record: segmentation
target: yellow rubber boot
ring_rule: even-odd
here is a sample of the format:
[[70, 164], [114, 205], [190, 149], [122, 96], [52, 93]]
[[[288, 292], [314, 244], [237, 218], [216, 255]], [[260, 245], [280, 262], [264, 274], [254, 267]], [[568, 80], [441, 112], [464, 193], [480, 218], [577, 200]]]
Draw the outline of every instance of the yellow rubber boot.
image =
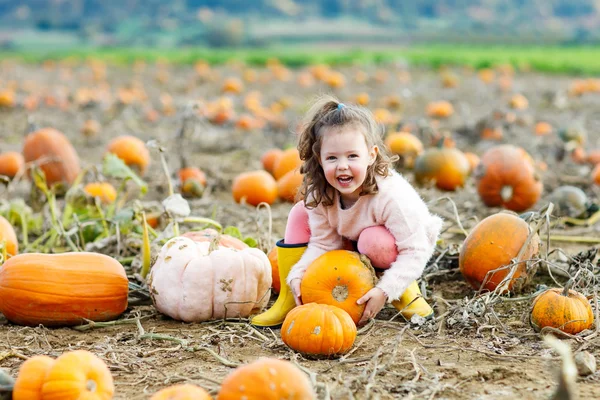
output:
[[429, 318], [433, 316], [434, 312], [431, 307], [423, 297], [416, 281], [413, 281], [399, 299], [392, 302], [392, 305], [409, 321], [414, 314], [417, 314], [425, 318]]
[[254, 317], [250, 321], [251, 325], [262, 327], [274, 327], [282, 324], [288, 312], [296, 306], [295, 301], [290, 288], [286, 282], [287, 276], [291, 269], [300, 259], [307, 247], [307, 243], [286, 245], [283, 240], [277, 241], [277, 252], [280, 283], [281, 285], [279, 295], [277, 299], [270, 309]]

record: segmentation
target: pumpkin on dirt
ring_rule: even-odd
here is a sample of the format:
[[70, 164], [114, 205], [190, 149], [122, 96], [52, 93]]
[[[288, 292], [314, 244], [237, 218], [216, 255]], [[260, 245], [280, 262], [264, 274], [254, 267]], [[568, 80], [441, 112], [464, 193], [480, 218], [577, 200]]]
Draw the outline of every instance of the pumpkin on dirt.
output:
[[302, 199], [297, 198], [299, 190], [302, 184], [303, 180], [303, 173], [302, 175], [298, 169], [287, 172], [283, 177], [282, 177], [277, 181], [278, 195], [280, 199], [293, 203]]
[[92, 182], [87, 184], [84, 188], [84, 190], [89, 196], [97, 198], [104, 204], [111, 204], [116, 200], [117, 194], [116, 190], [113, 185], [107, 182]]
[[21, 153], [13, 151], [8, 151], [0, 154], [0, 175], [6, 176], [10, 178], [14, 178], [18, 173], [24, 169], [25, 165], [24, 157]]
[[283, 342], [292, 349], [306, 355], [315, 356], [331, 356], [343, 354], [350, 350], [356, 338], [357, 330], [355, 323], [347, 312], [338, 307], [326, 304], [308, 303], [292, 309], [286, 316], [281, 329], [281, 337]]
[[196, 167], [186, 167], [179, 169], [178, 174], [182, 194], [187, 197], [201, 197], [207, 184], [206, 175], [203, 171]]
[[41, 399], [41, 391], [47, 373], [53, 365], [55, 361], [53, 358], [45, 355], [37, 355], [28, 359], [20, 366], [13, 390], [12, 400], [22, 400]]
[[591, 204], [585, 192], [577, 187], [569, 185], [562, 185], [557, 188], [548, 196], [547, 200], [555, 205], [554, 214], [559, 217], [566, 216], [574, 218], [583, 218], [591, 205]]
[[283, 150], [276, 148], [272, 148], [263, 153], [261, 157], [261, 163], [264, 169], [269, 173], [273, 174], [275, 164], [278, 160], [283, 154]]
[[115, 154], [119, 158], [128, 166], [136, 170], [140, 175], [144, 175], [150, 163], [150, 154], [143, 141], [136, 137], [128, 135], [125, 135], [114, 138], [107, 146], [107, 152]]
[[422, 153], [424, 149], [421, 140], [411, 133], [405, 132], [396, 132], [388, 135], [385, 140], [385, 144], [391, 153], [400, 156], [399, 164], [404, 167], [409, 168], [413, 168], [416, 157]]
[[376, 280], [374, 271], [366, 257], [354, 252], [346, 250], [334, 250], [323, 254], [309, 265], [301, 281], [301, 287], [302, 299], [304, 303], [316, 303], [333, 305], [345, 310], [356, 324], [361, 318], [365, 305], [359, 305], [355, 302], [374, 287]]
[[600, 186], [600, 164], [597, 164], [594, 168], [591, 173], [591, 179], [594, 184], [598, 186]]
[[300, 169], [302, 162], [299, 155], [299, 151], [295, 148], [291, 148], [283, 151], [280, 156], [275, 162], [273, 168], [273, 177], [277, 180], [284, 176], [286, 173], [295, 169]]
[[207, 241], [193, 240], [189, 237], [179, 236], [168, 241], [161, 249], [149, 275], [148, 284], [153, 302], [158, 311], [174, 319], [189, 322], [200, 322], [212, 319], [247, 317], [253, 312], [262, 309], [269, 299], [269, 290], [271, 286], [271, 267], [267, 256], [259, 249], [247, 247], [240, 250], [220, 244], [218, 238]]
[[58, 357], [48, 371], [45, 377], [41, 392], [41, 399], [54, 400], [75, 400], [79, 399], [100, 400], [109, 400], [113, 398], [115, 388], [112, 376], [108, 367], [103, 360], [94, 354], [86, 350], [77, 350], [64, 353]]
[[153, 395], [149, 400], [212, 400], [212, 398], [208, 392], [202, 388], [198, 386], [190, 384], [179, 384], [177, 385], [171, 386], [161, 390]]
[[271, 358], [261, 358], [256, 361], [239, 367], [229, 374], [222, 382], [217, 400], [278, 400], [282, 399], [295, 400], [312, 400], [317, 399], [311, 384], [305, 373], [288, 361]]
[[17, 255], [18, 251], [18, 241], [13, 227], [8, 220], [7, 220], [2, 216], [0, 216], [0, 247], [3, 242], [6, 249], [7, 258]]
[[278, 189], [276, 180], [266, 171], [262, 170], [243, 172], [234, 178], [232, 186], [232, 193], [235, 201], [238, 203], [244, 202], [251, 205], [256, 206], [262, 202], [269, 204], [273, 204], [277, 200], [278, 194]]
[[463, 152], [455, 148], [439, 147], [433, 147], [428, 149], [416, 158], [414, 167], [415, 179], [420, 185], [429, 182], [433, 182], [439, 189], [452, 191], [459, 187], [463, 187], [470, 172], [470, 164]]
[[537, 296], [533, 303], [530, 318], [530, 322], [533, 328], [538, 331], [547, 326], [558, 329], [566, 333], [575, 334], [592, 327], [594, 320], [594, 315], [589, 301], [585, 296], [573, 290], [569, 289], [570, 284], [567, 284], [564, 289], [556, 288], [549, 289]]
[[279, 269], [278, 262], [277, 247], [273, 247], [268, 253], [267, 256], [269, 260], [271, 266], [272, 274], [272, 289], [277, 295], [280, 291], [281, 283], [280, 284]]
[[430, 102], [427, 106], [426, 110], [428, 116], [435, 118], [447, 118], [454, 114], [454, 109], [451, 103], [447, 101], [436, 101]]
[[478, 223], [471, 231], [463, 243], [459, 255], [459, 268], [466, 281], [476, 290], [483, 289], [490, 291], [494, 291], [502, 281], [507, 277], [513, 267], [514, 272], [507, 286], [503, 291], [509, 290], [516, 293], [530, 281], [533, 271], [528, 270], [529, 264], [526, 260], [530, 260], [538, 253], [540, 240], [536, 232], [527, 245], [514, 267], [510, 266], [512, 260], [517, 258], [520, 251], [530, 234], [529, 224], [517, 216], [506, 212], [502, 212], [487, 217]]
[[490, 207], [500, 206], [516, 212], [520, 212], [528, 209], [538, 201], [541, 195], [543, 186], [537, 175], [533, 161], [530, 155], [521, 148], [508, 144], [494, 146], [483, 154], [475, 174], [477, 181], [477, 190], [483, 202]]
[[24, 159], [26, 163], [37, 161], [41, 162], [40, 169], [44, 172], [46, 181], [49, 186], [55, 183], [64, 182], [71, 184], [80, 173], [80, 166], [77, 154], [73, 146], [64, 134], [53, 128], [44, 128], [27, 135], [24, 142], [23, 151]]
[[83, 252], [68, 252], [70, 253], [52, 254], [26, 253], [10, 258], [0, 269], [0, 311], [10, 321], [18, 325], [36, 326], [42, 324], [46, 326], [63, 326], [80, 324], [86, 320], [99, 321], [113, 320], [126, 310], [128, 297], [128, 280], [123, 266], [113, 258], [99, 253]]

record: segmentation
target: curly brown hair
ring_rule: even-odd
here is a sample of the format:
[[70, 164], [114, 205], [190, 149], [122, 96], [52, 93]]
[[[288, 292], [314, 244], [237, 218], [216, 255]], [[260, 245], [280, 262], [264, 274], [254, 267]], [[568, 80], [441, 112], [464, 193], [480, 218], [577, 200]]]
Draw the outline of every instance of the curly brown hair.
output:
[[340, 102], [334, 97], [329, 95], [322, 95], [313, 102], [303, 122], [298, 141], [298, 149], [300, 157], [303, 162], [300, 172], [304, 175], [301, 188], [298, 192], [299, 196], [303, 196], [306, 208], [313, 208], [322, 203], [326, 206], [333, 205], [335, 192], [326, 179], [320, 161], [320, 155], [324, 128], [339, 128], [353, 125], [359, 127], [365, 138], [368, 147], [377, 146], [379, 150], [373, 164], [368, 167], [360, 195], [376, 194], [379, 190], [376, 181], [376, 175], [387, 177], [390, 173], [390, 166], [397, 157], [388, 154], [382, 140], [383, 132], [383, 127], [376, 122], [371, 112], [366, 108], [357, 105], [347, 104], [340, 106]]

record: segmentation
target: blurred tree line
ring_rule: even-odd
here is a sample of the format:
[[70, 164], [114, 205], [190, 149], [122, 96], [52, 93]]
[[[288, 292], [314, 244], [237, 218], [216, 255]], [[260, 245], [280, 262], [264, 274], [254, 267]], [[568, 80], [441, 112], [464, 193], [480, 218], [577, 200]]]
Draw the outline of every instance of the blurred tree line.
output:
[[[319, 38], [319, 26], [308, 32], [302, 32], [302, 24], [311, 21], [345, 21], [350, 33], [358, 34], [356, 23], [390, 33], [390, 38], [402, 36], [417, 40], [430, 41], [475, 40], [479, 38], [527, 41], [545, 40], [556, 43], [576, 43], [597, 42], [600, 37], [600, 0], [343, 0], [171, 0], [0, 0], [0, 30], [7, 31], [23, 30], [72, 32], [82, 38], [106, 44], [136, 45], [152, 44], [168, 38], [170, 44], [224, 46], [249, 45], [266, 45], [283, 38], [280, 30], [268, 28], [280, 24], [290, 30], [285, 37], [301, 42], [303, 37]], [[343, 37], [346, 31], [340, 27], [338, 36]]]

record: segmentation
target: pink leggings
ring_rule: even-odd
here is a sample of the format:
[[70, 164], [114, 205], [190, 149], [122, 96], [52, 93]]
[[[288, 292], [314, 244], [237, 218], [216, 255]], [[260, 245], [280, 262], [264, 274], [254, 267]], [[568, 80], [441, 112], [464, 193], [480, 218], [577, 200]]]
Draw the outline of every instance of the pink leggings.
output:
[[[389, 268], [392, 262], [396, 260], [398, 253], [393, 235], [383, 226], [373, 226], [363, 230], [360, 234], [357, 243], [357, 248], [360, 253], [365, 255], [370, 259], [373, 266], [381, 269], [385, 269]], [[303, 202], [303, 200], [294, 205], [288, 216], [284, 239], [285, 244], [297, 244], [306, 243], [309, 241], [311, 234], [308, 221], [308, 214]]]

